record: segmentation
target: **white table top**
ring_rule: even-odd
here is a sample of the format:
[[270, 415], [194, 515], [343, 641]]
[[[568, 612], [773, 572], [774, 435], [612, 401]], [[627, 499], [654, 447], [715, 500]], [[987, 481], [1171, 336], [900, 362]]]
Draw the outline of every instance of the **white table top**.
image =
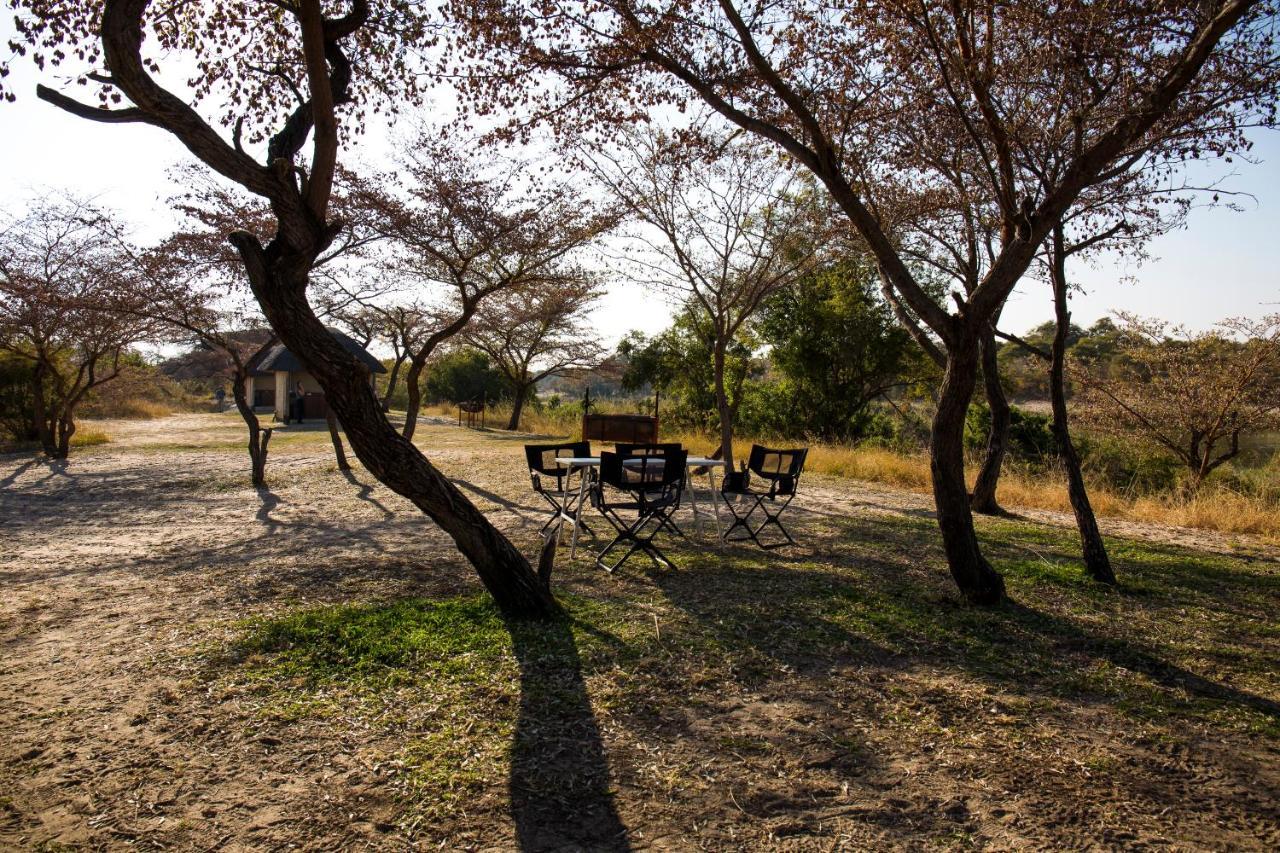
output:
[[[600, 465], [600, 457], [556, 457], [555, 464], [567, 467], [594, 467]], [[687, 457], [686, 467], [724, 467], [725, 461], [703, 457]]]

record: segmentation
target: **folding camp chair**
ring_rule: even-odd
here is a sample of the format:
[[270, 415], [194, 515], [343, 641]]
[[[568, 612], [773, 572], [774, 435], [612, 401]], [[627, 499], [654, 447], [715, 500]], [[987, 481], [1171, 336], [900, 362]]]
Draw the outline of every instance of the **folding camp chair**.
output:
[[[807, 448], [782, 450], [753, 445], [747, 467], [739, 483], [731, 485], [733, 478], [726, 476], [722, 484], [722, 493], [725, 503], [733, 517], [733, 521], [723, 535], [726, 541], [745, 541], [749, 539], [761, 548], [770, 549], [796, 543], [780, 520], [780, 516], [794, 498], [807, 454]], [[765, 528], [774, 525], [784, 537], [784, 541], [765, 543], [760, 537]], [[753, 489], [750, 484], [751, 475], [769, 483], [767, 490]], [[745, 513], [731, 500], [731, 496], [747, 498]], [[758, 510], [765, 518], [754, 528], [752, 520]], [[740, 528], [746, 536], [732, 537], [733, 532]]]
[[[550, 445], [524, 445], [533, 488], [552, 508], [551, 516], [539, 531], [544, 534], [552, 525], [565, 520], [572, 520], [576, 514], [579, 493], [566, 488], [572, 472], [570, 468], [556, 463], [556, 458], [591, 457], [590, 443], [580, 442]], [[590, 473], [590, 468], [582, 468], [579, 476], [587, 477]], [[544, 478], [551, 478], [555, 485], [549, 488], [550, 484], [544, 484]], [[580, 521], [581, 526], [594, 536], [585, 521]]]
[[[660, 455], [664, 453], [681, 451], [684, 447], [678, 442], [671, 443], [615, 443], [615, 452], [619, 455], [629, 457]], [[684, 537], [684, 533], [669, 514], [664, 520], [662, 526], [677, 535]], [[675, 508], [679, 509], [679, 499]]]
[[[592, 490], [592, 502], [616, 530], [617, 535], [597, 556], [596, 564], [607, 571], [614, 571], [638, 551], [644, 553], [658, 566], [675, 567], [652, 541], [658, 532], [669, 525], [670, 517], [678, 505], [683, 488], [687, 453], [682, 449], [667, 448], [662, 451], [631, 456], [605, 452], [601, 454], [599, 473]], [[627, 543], [631, 546], [623, 556], [610, 564], [606, 560], [609, 553]], [[623, 513], [635, 513], [634, 521], [624, 517]]]

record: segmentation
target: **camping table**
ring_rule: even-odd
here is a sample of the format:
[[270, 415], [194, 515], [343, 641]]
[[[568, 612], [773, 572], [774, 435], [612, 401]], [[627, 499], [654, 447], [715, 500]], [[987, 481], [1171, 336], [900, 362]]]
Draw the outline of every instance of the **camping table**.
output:
[[[686, 461], [686, 483], [689, 487], [692, 511], [698, 531], [701, 533], [701, 517], [703, 513], [698, 504], [697, 493], [688, 477], [688, 469], [701, 467], [706, 469], [709, 487], [709, 499], [717, 533], [717, 548], [722, 535], [716, 495], [714, 472], [715, 468], [724, 466], [724, 461], [702, 457], [688, 457]], [[584, 501], [587, 481], [586, 469], [597, 468], [600, 464], [600, 457], [560, 457], [555, 460], [557, 464], [568, 468], [570, 474], [575, 470], [582, 470], [579, 486], [578, 502], [572, 523], [570, 560], [576, 555], [576, 545], [581, 514]], [[569, 476], [563, 480], [561, 500], [562, 506], [567, 494]]]

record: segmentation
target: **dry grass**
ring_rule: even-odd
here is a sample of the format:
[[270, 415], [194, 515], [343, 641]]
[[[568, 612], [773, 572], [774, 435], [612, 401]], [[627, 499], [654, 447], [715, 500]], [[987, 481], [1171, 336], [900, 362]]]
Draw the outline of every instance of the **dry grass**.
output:
[[[1253, 534], [1280, 541], [1280, 507], [1268, 500], [1211, 484], [1194, 497], [1172, 495], [1131, 497], [1096, 482], [1090, 484], [1089, 498], [1098, 515], [1133, 521], [1203, 529], [1236, 534]], [[927, 494], [932, 488], [927, 453], [902, 453], [879, 447], [810, 443], [807, 470], [834, 476], [882, 484]], [[1030, 472], [1012, 466], [1002, 474], [997, 499], [1006, 507], [1072, 512], [1063, 475], [1052, 472]], [[554, 437], [577, 436], [577, 419], [564, 411], [540, 412], [528, 407], [521, 418], [522, 431]], [[710, 453], [719, 443], [714, 437], [691, 431], [663, 431], [663, 441], [679, 441], [695, 453]], [[509, 418], [510, 408], [501, 405], [487, 412], [487, 424], [492, 428], [502, 428]], [[776, 445], [800, 443], [795, 441], [743, 437], [737, 440], [740, 454], [754, 442]], [[430, 413], [456, 417], [456, 407], [441, 405], [429, 408]], [[977, 459], [969, 465], [970, 478], [976, 475]]]
[[75, 448], [91, 447], [108, 443], [111, 441], [110, 436], [102, 430], [79, 428], [73, 435], [69, 444]]

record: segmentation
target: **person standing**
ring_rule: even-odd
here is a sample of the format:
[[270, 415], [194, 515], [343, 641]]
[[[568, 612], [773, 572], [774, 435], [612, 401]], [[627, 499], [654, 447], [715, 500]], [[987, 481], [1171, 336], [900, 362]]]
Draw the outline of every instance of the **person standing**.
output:
[[293, 420], [300, 424], [303, 422], [304, 408], [304, 393], [303, 383], [299, 380], [294, 389], [290, 391], [289, 408], [289, 416], [286, 420], [286, 424]]

